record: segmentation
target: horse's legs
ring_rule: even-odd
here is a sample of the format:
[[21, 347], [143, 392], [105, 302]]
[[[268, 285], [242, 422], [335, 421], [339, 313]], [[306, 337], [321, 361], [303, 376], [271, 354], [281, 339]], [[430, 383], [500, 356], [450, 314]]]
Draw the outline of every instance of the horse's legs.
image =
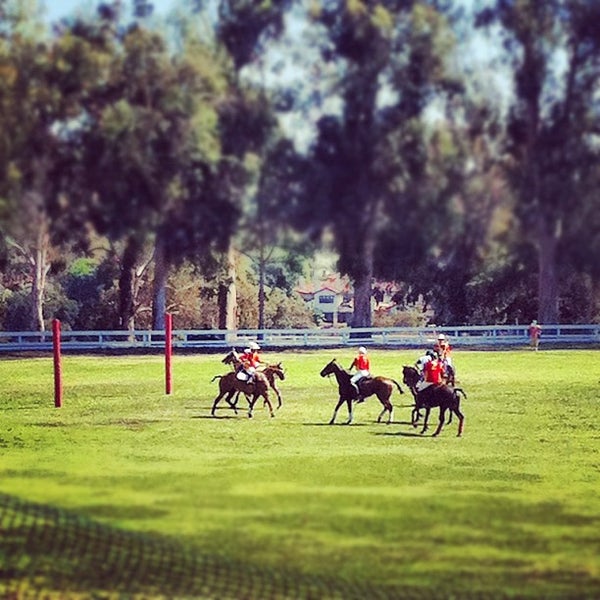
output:
[[236, 409], [238, 401], [239, 401], [239, 397], [242, 392], [241, 391], [237, 391], [235, 394], [235, 398], [233, 402], [230, 402], [231, 407], [235, 409]]
[[459, 421], [457, 437], [459, 437], [462, 435], [464, 424], [464, 416], [461, 411], [457, 408], [454, 411], [459, 419]]
[[432, 434], [432, 438], [433, 437], [437, 436], [440, 432], [444, 424], [445, 417], [446, 407], [444, 407], [440, 406], [439, 422], [435, 432]]
[[412, 411], [411, 416], [411, 424], [416, 428], [420, 417], [420, 413], [419, 409], [415, 404], [415, 406]]
[[273, 407], [269, 399], [268, 392], [263, 393], [264, 402], [264, 406], [268, 406], [271, 418], [275, 416], [274, 412]]
[[249, 404], [248, 411], [248, 417], [251, 418], [253, 417], [253, 409], [256, 402], [258, 398], [258, 394], [254, 393], [251, 398], [248, 399]]
[[353, 420], [353, 404], [352, 399], [351, 399], [346, 400], [346, 401], [348, 409], [348, 419], [346, 423], [348, 425], [352, 424]]
[[329, 422], [330, 425], [334, 424], [337, 413], [339, 409], [344, 402], [344, 400], [340, 397], [338, 402], [334, 409], [334, 411], [331, 419]]
[[[234, 412], [237, 416], [238, 413], [237, 406], [237, 400], [240, 393], [238, 390], [237, 394], [235, 390], [231, 390], [227, 395], [225, 398], [229, 405], [234, 411]], [[231, 401], [234, 397], [235, 395], [235, 400]]]
[[[237, 405], [239, 397], [239, 396], [241, 392], [239, 391], [232, 390], [226, 395], [225, 399], [236, 415], [238, 414]], [[233, 402], [232, 400], [233, 397]]]
[[388, 417], [387, 424], [391, 423], [393, 412], [393, 406], [389, 399], [390, 398], [380, 398], [378, 395], [378, 398], [383, 406], [383, 411], [378, 415], [377, 422], [379, 423], [386, 412], [388, 412]]
[[276, 386], [274, 382], [273, 385], [270, 387], [274, 390], [277, 397], [278, 403], [277, 407], [278, 409], [281, 408], [282, 404], [282, 399], [281, 394], [279, 390]]
[[431, 410], [429, 406], [426, 406], [425, 409], [425, 413], [424, 424], [421, 433], [423, 433], [427, 430], [428, 426], [428, 421], [430, 413], [430, 409]]
[[211, 416], [215, 416], [215, 412], [218, 404], [222, 397], [224, 396], [226, 392], [225, 391], [221, 391], [215, 399], [211, 410]]

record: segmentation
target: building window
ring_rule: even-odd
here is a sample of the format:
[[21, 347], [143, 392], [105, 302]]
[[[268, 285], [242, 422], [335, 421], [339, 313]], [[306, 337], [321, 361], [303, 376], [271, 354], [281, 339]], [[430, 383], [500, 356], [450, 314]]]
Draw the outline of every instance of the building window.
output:
[[333, 304], [334, 302], [335, 297], [332, 295], [324, 295], [319, 297], [319, 304]]

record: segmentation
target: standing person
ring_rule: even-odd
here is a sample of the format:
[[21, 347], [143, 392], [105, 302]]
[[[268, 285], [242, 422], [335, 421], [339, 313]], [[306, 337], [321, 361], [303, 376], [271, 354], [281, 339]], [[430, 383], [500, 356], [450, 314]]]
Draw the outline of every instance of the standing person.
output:
[[261, 347], [255, 342], [250, 342], [249, 347], [245, 349], [243, 353], [239, 356], [242, 366], [242, 372], [246, 374], [246, 380], [250, 384], [253, 380], [257, 369], [260, 365], [261, 361], [259, 352]]
[[533, 350], [537, 351], [539, 347], [539, 342], [542, 330], [541, 326], [538, 324], [537, 320], [533, 320], [529, 327], [529, 331], [530, 345]]
[[358, 354], [353, 361], [349, 370], [356, 368], [356, 373], [351, 377], [350, 381], [356, 391], [357, 397], [357, 402], [359, 403], [364, 401], [364, 399], [361, 395], [358, 383], [362, 378], [370, 376], [370, 360], [367, 354], [367, 351], [365, 347], [361, 346], [358, 350]]

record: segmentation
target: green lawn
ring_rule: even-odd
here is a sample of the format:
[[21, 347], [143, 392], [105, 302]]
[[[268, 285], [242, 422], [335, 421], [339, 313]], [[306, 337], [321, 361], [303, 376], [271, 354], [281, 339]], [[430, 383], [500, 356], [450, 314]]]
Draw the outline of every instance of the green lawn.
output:
[[[237, 416], [223, 404], [215, 419], [209, 412], [218, 387], [211, 377], [225, 371], [218, 354], [173, 357], [174, 392], [164, 395], [164, 359], [160, 356], [64, 356], [64, 407], [54, 408], [52, 358], [0, 359], [2, 386], [0, 409], [0, 579], [0, 588], [21, 599], [41, 588], [52, 598], [206, 597], [211, 598], [329, 598], [364, 597], [397, 598], [600, 598], [600, 370], [598, 350], [472, 351], [454, 349], [459, 384], [469, 396], [461, 404], [466, 417], [464, 435], [458, 439], [456, 419], [433, 439], [438, 409], [432, 412], [429, 432], [423, 436], [409, 424], [411, 396], [394, 393], [395, 414], [392, 425], [374, 422], [382, 407], [373, 396], [356, 408], [354, 424], [346, 427], [346, 408], [340, 409], [337, 426], [327, 426], [338, 395], [334, 380], [320, 378], [319, 371], [334, 355], [348, 367], [353, 351], [264, 352], [264, 358], [283, 362], [287, 376], [281, 387], [285, 404], [272, 419], [261, 405], [250, 420], [243, 409]], [[74, 533], [64, 545], [77, 549], [68, 560], [51, 545], [62, 523], [77, 524], [77, 532], [94, 528], [106, 539], [148, 540], [215, 561], [205, 591], [176, 591], [173, 581], [137, 588], [138, 597], [115, 574], [87, 574], [109, 558], [94, 555], [91, 538], [80, 541]], [[415, 362], [418, 351], [371, 350], [373, 372], [401, 380], [401, 365]], [[59, 513], [52, 534], [40, 541], [36, 518], [25, 527], [19, 520], [22, 509], [43, 512], [44, 507]], [[159, 562], [150, 569], [154, 575], [173, 570]], [[218, 587], [222, 578], [228, 579], [227, 589]], [[63, 560], [42, 558], [54, 553]], [[238, 589], [230, 582], [239, 575]]]

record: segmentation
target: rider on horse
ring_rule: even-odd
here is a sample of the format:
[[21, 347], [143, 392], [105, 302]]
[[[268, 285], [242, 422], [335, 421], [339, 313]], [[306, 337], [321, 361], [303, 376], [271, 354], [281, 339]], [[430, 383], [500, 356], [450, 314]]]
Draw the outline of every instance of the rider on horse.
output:
[[436, 358], [436, 353], [432, 350], [427, 350], [425, 354], [423, 355], [415, 362], [415, 366], [421, 376], [422, 380], [424, 377], [424, 373], [426, 364], [435, 358]]
[[444, 369], [445, 377], [448, 382], [454, 382], [455, 374], [455, 370], [452, 363], [451, 353], [452, 349], [444, 334], [440, 333], [437, 338], [437, 341], [433, 349], [442, 363]]
[[355, 358], [350, 366], [349, 370], [356, 368], [357, 370], [355, 374], [351, 377], [350, 382], [356, 390], [357, 396], [357, 402], [360, 403], [365, 401], [360, 392], [359, 381], [366, 377], [371, 377], [370, 368], [370, 360], [367, 355], [367, 351], [365, 347], [361, 346], [358, 350], [358, 354]]
[[257, 368], [260, 366], [261, 362], [259, 353], [260, 347], [256, 342], [250, 342], [249, 347], [245, 349], [243, 353], [239, 357], [241, 364], [241, 368], [238, 372], [238, 378], [252, 384]]
[[423, 368], [422, 379], [418, 382], [416, 387], [418, 391], [421, 391], [432, 385], [439, 385], [444, 383], [445, 372], [444, 365], [441, 359], [440, 359], [435, 355], [429, 359], [431, 360], [426, 361]]

